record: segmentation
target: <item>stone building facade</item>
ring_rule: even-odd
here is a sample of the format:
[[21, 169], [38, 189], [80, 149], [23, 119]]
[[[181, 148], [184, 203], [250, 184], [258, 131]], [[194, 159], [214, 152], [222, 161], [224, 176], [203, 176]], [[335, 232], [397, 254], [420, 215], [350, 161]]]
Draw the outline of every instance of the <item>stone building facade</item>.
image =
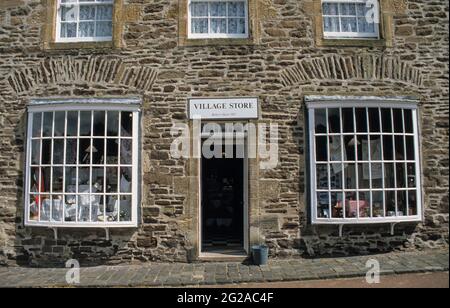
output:
[[[84, 264], [162, 261], [199, 261], [199, 226], [201, 217], [198, 205], [200, 174], [196, 158], [172, 158], [170, 151], [174, 138], [170, 132], [174, 122], [192, 125], [188, 113], [188, 99], [193, 98], [220, 98], [253, 97], [259, 101], [259, 117], [253, 123], [277, 123], [279, 130], [278, 146], [279, 162], [275, 169], [259, 169], [259, 156], [248, 160], [248, 245], [267, 243], [273, 258], [362, 254], [400, 250], [448, 247], [449, 106], [448, 101], [448, 1], [402, 0], [381, 1], [381, 34], [378, 40], [328, 40], [323, 37], [321, 0], [248, 0], [248, 38], [189, 39], [188, 34], [188, 0], [115, 0], [112, 40], [104, 42], [55, 42], [55, 0], [0, 0], [0, 264], [40, 265], [61, 264], [74, 257]], [[141, 101], [138, 169], [139, 179], [139, 201], [137, 207], [137, 228], [81, 228], [52, 228], [26, 224], [27, 142], [27, 107], [34, 99], [68, 99], [119, 98], [137, 98]], [[413, 97], [418, 100], [418, 116], [422, 205], [423, 212], [420, 221], [372, 224], [312, 224], [308, 110], [305, 98], [310, 96], [395, 97]]]

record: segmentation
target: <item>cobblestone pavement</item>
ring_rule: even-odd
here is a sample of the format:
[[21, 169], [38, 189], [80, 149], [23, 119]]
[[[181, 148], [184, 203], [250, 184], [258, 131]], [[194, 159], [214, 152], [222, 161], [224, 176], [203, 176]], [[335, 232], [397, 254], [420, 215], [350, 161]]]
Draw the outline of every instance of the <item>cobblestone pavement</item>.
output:
[[[380, 261], [382, 275], [434, 272], [444, 272], [449, 270], [449, 250], [437, 250], [435, 251], [399, 253], [393, 253], [380, 255], [334, 258], [279, 260], [273, 260], [266, 266], [251, 266], [238, 263], [165, 264], [157, 263], [123, 266], [104, 266], [81, 268], [80, 273], [80, 283], [76, 286], [89, 287], [159, 287], [164, 286], [173, 287], [188, 286], [217, 285], [243, 283], [294, 281], [299, 281], [342, 278], [365, 277], [367, 271], [366, 263], [370, 258]], [[56, 268], [41, 269], [18, 267], [1, 267], [0, 272], [0, 287], [68, 287], [65, 276], [68, 269]]]

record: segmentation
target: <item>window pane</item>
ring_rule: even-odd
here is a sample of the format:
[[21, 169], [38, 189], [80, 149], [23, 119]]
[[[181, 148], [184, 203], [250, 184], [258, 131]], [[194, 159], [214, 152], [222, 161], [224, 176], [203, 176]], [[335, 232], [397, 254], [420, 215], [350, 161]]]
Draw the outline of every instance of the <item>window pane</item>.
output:
[[106, 114], [105, 111], [95, 111], [94, 114], [93, 133], [94, 136], [105, 136], [105, 118]]
[[80, 136], [91, 136], [91, 127], [92, 115], [91, 111], [81, 111], [80, 114]]
[[108, 136], [118, 136], [119, 115], [119, 112], [115, 111], [108, 111], [107, 116], [107, 132]]
[[394, 130], [395, 133], [403, 133], [403, 119], [402, 110], [400, 109], [393, 109]]
[[107, 164], [118, 164], [118, 139], [107, 139], [107, 161], [106, 159]]
[[132, 191], [132, 169], [130, 168], [121, 168], [120, 171], [121, 175], [120, 176], [120, 192], [123, 193], [131, 193]]
[[396, 154], [395, 156], [396, 160], [404, 160], [405, 158], [405, 150], [404, 137], [402, 136], [395, 136], [395, 144]]
[[328, 183], [329, 185], [328, 176], [328, 172], [327, 165], [323, 164], [319, 164], [316, 166], [317, 174], [316, 172], [317, 182], [317, 189], [328, 189]]
[[345, 188], [348, 189], [356, 189], [356, 180], [357, 182], [356, 173], [356, 165], [354, 164], [344, 164], [345, 184]]
[[341, 20], [342, 32], [357, 32], [357, 19], [352, 17], [348, 18], [346, 17], [342, 17]]
[[106, 170], [106, 192], [109, 193], [113, 193], [118, 192], [118, 179], [117, 168], [115, 167], [107, 167]]
[[55, 112], [55, 121], [54, 136], [56, 137], [60, 137], [64, 136], [65, 130], [65, 112]]
[[85, 222], [89, 222], [90, 220], [90, 210], [91, 196], [88, 194], [81, 194], [79, 195], [78, 196], [78, 221]]
[[360, 17], [359, 19], [358, 17], [358, 22], [359, 32], [364, 33], [375, 33], [375, 25], [377, 25], [373, 22], [371, 22], [369, 23], [366, 17]]
[[386, 215], [387, 217], [391, 217], [396, 216], [396, 212], [395, 201], [396, 197], [395, 196], [395, 191], [386, 191], [385, 195], [386, 209]]
[[211, 19], [211, 32], [214, 33], [227, 33], [227, 20], [225, 19], [218, 19], [215, 18]]
[[341, 3], [340, 6], [340, 15], [343, 16], [356, 16], [356, 7], [354, 3]]
[[89, 139], [79, 139], [79, 164], [90, 164], [91, 162], [91, 140]]
[[368, 161], [369, 159], [369, 151], [368, 136], [359, 136], [357, 137], [358, 143], [357, 141], [358, 149], [358, 160], [363, 161], [361, 160]]
[[330, 137], [329, 138], [330, 142], [329, 147], [330, 145], [330, 160], [333, 161], [342, 161], [342, 156], [341, 137], [339, 136], [332, 136]]
[[65, 213], [65, 221], [68, 222], [72, 222], [76, 221], [76, 207], [77, 199], [76, 195], [66, 195], [65, 198], [65, 206], [66, 204]]
[[37, 221], [39, 218], [40, 198], [38, 195], [37, 195], [30, 195], [29, 214], [29, 219], [32, 221]]
[[63, 168], [61, 167], [55, 167], [53, 168], [53, 172], [52, 179], [53, 177], [52, 188], [52, 192], [55, 193], [62, 193], [63, 191]]
[[118, 196], [106, 196], [106, 218], [108, 222], [118, 221], [119, 207], [119, 201]]
[[326, 15], [331, 15], [338, 16], [339, 14], [338, 8], [338, 4], [336, 3], [323, 3], [323, 14]]
[[82, 168], [78, 168], [78, 192], [81, 193], [90, 193], [90, 188], [91, 190], [90, 183], [90, 168], [88, 167], [80, 167]]
[[226, 17], [227, 15], [227, 4], [224, 2], [210, 2], [210, 16], [219, 17]]
[[51, 220], [57, 222], [61, 222], [63, 219], [63, 212], [64, 208], [63, 203], [63, 196], [61, 195], [53, 195], [52, 198], [52, 211]]
[[67, 114], [67, 136], [77, 136], [78, 134], [78, 112], [74, 111], [69, 111]]
[[112, 20], [113, 6], [111, 5], [99, 5], [97, 8], [97, 14], [96, 18], [97, 20], [110, 21]]
[[77, 15], [76, 10], [77, 10], [76, 6], [72, 5], [63, 5], [65, 6], [61, 6], [61, 21], [71, 21], [73, 22], [77, 20]]
[[415, 160], [415, 152], [414, 141], [414, 137], [412, 136], [406, 136], [406, 148], [407, 160]]
[[353, 109], [351, 108], [344, 108], [342, 109], [342, 113], [343, 121], [342, 119], [343, 125], [343, 132], [346, 133], [353, 133], [354, 131], [354, 124]]
[[383, 136], [383, 144], [384, 160], [392, 160], [394, 159], [393, 152], [394, 152], [393, 145], [393, 137], [389, 135], [388, 136], [384, 135], [386, 136]]
[[345, 207], [346, 217], [349, 218], [355, 218], [357, 217], [358, 203], [356, 199], [356, 193], [345, 193], [346, 202], [345, 203]]
[[383, 132], [387, 133], [391, 133], [392, 131], [392, 122], [391, 109], [387, 109], [383, 108], [381, 109], [382, 117], [382, 126]]
[[206, 18], [198, 19], [200, 18], [196, 18], [192, 20], [192, 30], [191, 28], [192, 33], [197, 34], [207, 34], [208, 32], [208, 19]]
[[369, 118], [370, 132], [380, 132], [380, 120], [379, 109], [377, 108], [369, 108], [368, 113], [369, 111]]
[[42, 114], [40, 113], [34, 113], [33, 116], [33, 121], [32, 136], [35, 137], [41, 137], [41, 130], [42, 118]]
[[75, 23], [62, 23], [61, 26], [61, 30], [60, 37], [63, 38], [72, 38], [77, 37], [77, 24]]
[[395, 177], [394, 164], [392, 163], [385, 163], [385, 188], [395, 188]]
[[406, 175], [405, 164], [403, 163], [397, 163], [396, 166], [396, 172], [397, 188], [405, 188], [406, 186], [406, 182], [405, 184], [406, 179]]
[[66, 167], [65, 170], [65, 193], [76, 193], [76, 188], [77, 190], [76, 184], [77, 186], [77, 180], [76, 167]]
[[327, 132], [326, 115], [326, 109], [316, 109], [315, 112], [315, 129], [316, 133], [321, 133], [319, 134], [325, 133]]
[[40, 193], [39, 192], [39, 190], [41, 183], [39, 171], [39, 168], [31, 168], [30, 177], [30, 192]]
[[41, 168], [42, 176], [41, 174], [42, 179], [41, 179], [43, 183], [41, 187], [41, 192], [50, 193], [51, 175], [51, 168], [49, 167], [44, 167], [46, 168]]
[[120, 146], [120, 163], [126, 165], [131, 165], [133, 161], [132, 162], [133, 152], [133, 140], [129, 139], [121, 139]]
[[132, 200], [131, 196], [121, 196], [120, 201], [120, 221], [126, 222], [130, 222], [132, 219], [131, 206]]
[[41, 196], [40, 200], [41, 204], [40, 215], [40, 221], [49, 221], [50, 219], [50, 215], [51, 201], [50, 196], [46, 195], [47, 196]]
[[97, 37], [111, 37], [112, 35], [112, 22], [108, 21], [102, 21], [100, 22], [96, 22], [96, 29], [95, 27], [96, 32], [95, 32]]
[[[95, 16], [96, 6], [92, 5], [80, 5], [79, 10], [80, 17], [79, 19], [83, 21], [84, 20], [95, 20]], [[100, 5], [98, 8], [100, 9]]]
[[103, 195], [92, 195], [91, 198], [91, 222], [96, 222], [101, 221], [103, 220], [98, 218], [100, 217], [98, 216], [103, 217], [103, 214], [101, 214], [103, 210]]
[[343, 188], [342, 181], [342, 164], [340, 163], [338, 164], [333, 164], [331, 165], [330, 176], [331, 174], [330, 183], [331, 189], [341, 189]]
[[412, 110], [408, 109], [404, 109], [404, 116], [405, 132], [408, 133], [414, 133], [413, 123], [413, 119]]
[[370, 149], [371, 157], [370, 157], [372, 161], [378, 161], [382, 160], [382, 151], [381, 140], [381, 136], [372, 136], [374, 135], [370, 136]]
[[100, 164], [104, 164], [104, 150], [105, 146], [104, 143], [104, 139], [93, 139], [92, 156], [93, 154], [92, 163], [97, 165]]
[[343, 204], [344, 206], [343, 197], [343, 193], [339, 193], [333, 192], [331, 194], [332, 214], [332, 218], [343, 218]]
[[417, 203], [417, 191], [413, 190], [415, 191], [408, 191], [408, 202], [409, 210], [408, 215], [412, 216], [416, 216], [418, 212]]
[[[79, 27], [79, 37], [94, 37], [95, 33], [95, 22], [80, 22]], [[99, 34], [98, 36], [100, 36]]]
[[41, 141], [39, 140], [33, 140], [31, 144], [32, 149], [31, 156], [31, 164], [34, 165], [39, 165], [40, 163], [40, 150]]
[[382, 183], [382, 164], [380, 163], [373, 163], [371, 164], [372, 176], [372, 188], [376, 189], [379, 188], [383, 188]]
[[397, 191], [397, 207], [398, 209], [397, 216], [401, 217], [402, 216], [406, 216], [408, 213], [407, 203], [406, 196], [406, 191]]
[[344, 160], [350, 161], [354, 161], [356, 160], [355, 153], [356, 149], [355, 148], [356, 140], [354, 136], [346, 136], [344, 137], [345, 149], [345, 155]]
[[53, 121], [53, 112], [46, 112], [44, 113], [43, 130], [43, 137], [52, 137]]
[[241, 19], [233, 18], [228, 20], [228, 33], [231, 34], [245, 34], [246, 32], [246, 30], [245, 19]]
[[367, 132], [367, 119], [366, 108], [356, 108], [355, 111], [356, 116], [356, 120], [357, 132], [363, 133], [361, 132]]
[[364, 218], [371, 217], [370, 207], [371, 201], [371, 195], [369, 191], [362, 191], [364, 192], [359, 192], [359, 217]]
[[64, 162], [64, 139], [54, 139], [53, 144], [53, 164], [63, 164]]
[[328, 142], [328, 138], [326, 137], [316, 137], [316, 161], [328, 161], [328, 152], [327, 148]]
[[133, 120], [133, 113], [129, 112], [122, 112], [121, 119], [121, 136], [124, 137], [130, 137], [132, 136]]
[[358, 164], [358, 169], [359, 185], [359, 189], [369, 189], [370, 187], [370, 166], [368, 163], [364, 163], [362, 164]]
[[104, 171], [105, 171], [103, 167], [95, 167], [97, 168], [92, 168], [92, 179], [93, 183], [92, 192], [95, 193], [103, 193], [104, 191], [105, 184], [104, 181]]
[[375, 191], [373, 192], [372, 193], [373, 202], [372, 205], [373, 217], [384, 217], [384, 213], [383, 202], [384, 195], [383, 192], [379, 191]]
[[229, 2], [228, 7], [228, 16], [231, 16], [236, 17], [234, 16], [241, 17], [245, 17], [245, 3], [243, 2]]
[[415, 164], [411, 163], [408, 163], [407, 166], [408, 183], [408, 187], [411, 188], [417, 187], [416, 186], [416, 171]]
[[77, 162], [77, 139], [67, 139], [66, 142], [66, 164], [76, 164]]
[[323, 21], [324, 23], [324, 31], [327, 32], [340, 32], [340, 30], [339, 17], [324, 17]]
[[319, 218], [329, 218], [329, 210], [330, 206], [329, 201], [329, 193], [327, 192], [321, 192], [317, 193], [317, 214]]
[[333, 109], [328, 109], [328, 114], [329, 132], [332, 133], [339, 133], [341, 132], [340, 125], [340, 110], [335, 108], [331, 108]]
[[42, 156], [41, 160], [43, 165], [47, 165], [51, 164], [51, 157], [52, 141], [48, 139], [44, 140], [42, 140]]
[[191, 15], [194, 17], [204, 17], [208, 16], [208, 3], [206, 2], [191, 2]]

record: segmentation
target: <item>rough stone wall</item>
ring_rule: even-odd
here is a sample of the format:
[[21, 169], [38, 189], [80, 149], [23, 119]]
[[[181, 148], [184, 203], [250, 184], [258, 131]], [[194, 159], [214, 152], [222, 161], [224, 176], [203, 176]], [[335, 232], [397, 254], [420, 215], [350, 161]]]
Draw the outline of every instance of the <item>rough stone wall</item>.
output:
[[[42, 50], [41, 35], [45, 18], [41, 0], [2, 0], [0, 6], [0, 264], [44, 265], [50, 263], [60, 264], [68, 258], [77, 258], [83, 263], [113, 263], [140, 261], [185, 261], [191, 257], [194, 245], [188, 235], [191, 218], [187, 214], [189, 190], [189, 161], [172, 159], [169, 154], [171, 141], [170, 128], [174, 120], [187, 123], [186, 100], [193, 96], [258, 96], [262, 105], [262, 119], [277, 122], [280, 129], [280, 164], [275, 170], [260, 171], [258, 198], [261, 215], [258, 220], [261, 235], [270, 246], [272, 257], [311, 255], [344, 255], [388, 251], [394, 249], [417, 249], [448, 246], [448, 127], [448, 1], [408, 0], [405, 13], [394, 15], [394, 48], [370, 47], [315, 47], [313, 21], [306, 11], [306, 1], [290, 0], [265, 0], [264, 7], [269, 13], [261, 22], [259, 44], [238, 46], [229, 45], [186, 47], [178, 46], [177, 0], [128, 0], [123, 2], [141, 7], [140, 20], [124, 24], [122, 48], [100, 49]], [[56, 242], [50, 229], [23, 227], [24, 150], [26, 121], [26, 104], [31, 97], [70, 97], [115, 96], [120, 95], [140, 95], [144, 98], [142, 126], [142, 199], [140, 225], [137, 230], [111, 230], [111, 239], [107, 241], [102, 230], [61, 230]], [[420, 115], [425, 217], [423, 225], [399, 225], [394, 236], [390, 235], [388, 226], [364, 227], [345, 226], [343, 239], [337, 236], [337, 227], [313, 226], [308, 225], [305, 110], [303, 99], [305, 94], [388, 95], [411, 94], [421, 97]]]

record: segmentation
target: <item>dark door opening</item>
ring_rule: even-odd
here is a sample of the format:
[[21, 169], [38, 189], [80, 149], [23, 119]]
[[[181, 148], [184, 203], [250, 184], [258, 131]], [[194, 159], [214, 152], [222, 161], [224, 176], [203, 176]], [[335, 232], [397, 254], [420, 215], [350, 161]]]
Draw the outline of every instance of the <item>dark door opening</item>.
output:
[[240, 158], [214, 158], [210, 159], [202, 158], [202, 222], [201, 226], [202, 238], [202, 252], [230, 253], [244, 250], [244, 181], [243, 177], [244, 173], [244, 159]]

